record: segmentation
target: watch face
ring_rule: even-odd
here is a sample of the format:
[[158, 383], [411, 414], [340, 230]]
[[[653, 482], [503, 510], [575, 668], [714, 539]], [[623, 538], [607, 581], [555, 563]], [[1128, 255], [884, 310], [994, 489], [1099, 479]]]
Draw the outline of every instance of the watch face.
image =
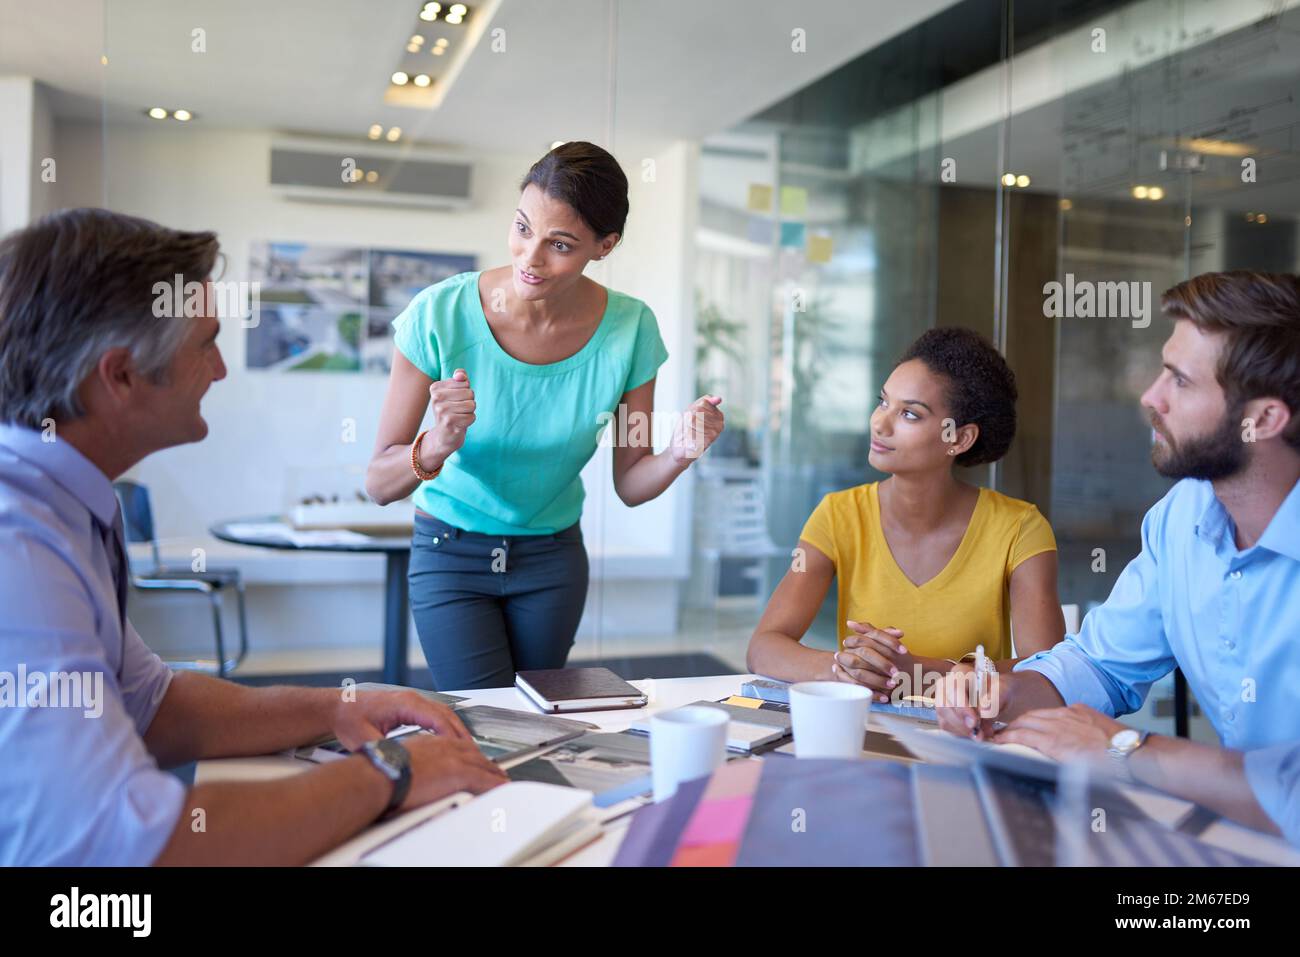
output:
[[409, 751], [400, 743], [391, 739], [384, 739], [375, 743], [376, 749], [392, 771], [392, 777], [398, 777], [409, 765]]
[[1139, 732], [1133, 729], [1126, 729], [1115, 734], [1111, 740], [1111, 747], [1117, 750], [1126, 751], [1133, 749], [1139, 743], [1140, 737]]

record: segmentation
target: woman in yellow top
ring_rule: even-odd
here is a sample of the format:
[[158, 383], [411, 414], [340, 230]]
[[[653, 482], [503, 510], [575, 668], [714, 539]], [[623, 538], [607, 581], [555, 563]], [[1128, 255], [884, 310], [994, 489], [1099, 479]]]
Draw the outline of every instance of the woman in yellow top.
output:
[[[871, 419], [870, 464], [891, 477], [826, 495], [805, 525], [791, 567], [774, 593], [750, 641], [747, 660], [752, 672], [786, 680], [839, 680], [868, 686], [881, 701], [932, 692], [931, 684], [980, 644], [1002, 671], [1013, 665], [1011, 631], [1015, 629], [1015, 652], [1023, 657], [1048, 648], [1064, 638], [1064, 623], [1057, 593], [1057, 555], [1053, 531], [1034, 505], [959, 480], [953, 468], [996, 461], [1007, 452], [1015, 432], [1016, 385], [1013, 372], [989, 341], [968, 329], [940, 328], [927, 331], [908, 349], [884, 385]], [[839, 651], [825, 651], [800, 644], [836, 578], [840, 581], [837, 615]]]

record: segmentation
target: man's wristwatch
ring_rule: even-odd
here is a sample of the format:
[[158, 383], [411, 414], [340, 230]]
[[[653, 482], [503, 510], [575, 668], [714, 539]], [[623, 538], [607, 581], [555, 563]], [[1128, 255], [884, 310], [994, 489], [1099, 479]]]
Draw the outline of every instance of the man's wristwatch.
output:
[[1147, 740], [1150, 732], [1126, 728], [1112, 736], [1107, 754], [1116, 761], [1116, 767], [1124, 778], [1130, 782], [1137, 783], [1127, 759]]
[[410, 754], [403, 744], [393, 739], [383, 739], [364, 743], [358, 752], [365, 755], [376, 768], [392, 782], [393, 789], [389, 803], [381, 817], [385, 816], [400, 807], [407, 795], [411, 784]]

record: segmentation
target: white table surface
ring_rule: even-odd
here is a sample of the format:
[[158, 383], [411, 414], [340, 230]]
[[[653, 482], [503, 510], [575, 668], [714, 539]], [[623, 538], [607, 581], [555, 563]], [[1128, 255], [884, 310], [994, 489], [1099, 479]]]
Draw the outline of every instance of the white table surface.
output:
[[[566, 713], [562, 717], [589, 722], [603, 732], [620, 732], [651, 714], [704, 700], [714, 701], [739, 692], [743, 683], [759, 676], [742, 674], [668, 679], [643, 679], [630, 682], [647, 695], [647, 705], [640, 709]], [[208, 760], [197, 764], [195, 784], [219, 780], [266, 780], [300, 773], [318, 765], [282, 753], [265, 756]], [[1300, 852], [1274, 837], [1220, 819], [1200, 835], [1200, 840], [1275, 864], [1300, 865]], [[370, 828], [313, 863], [325, 866], [345, 866], [357, 863], [362, 853], [431, 814], [428, 809], [416, 809], [391, 821]], [[613, 860], [632, 816], [627, 814], [605, 826], [601, 837], [563, 860], [559, 866], [608, 866]], [[487, 705], [540, 713], [527, 697], [513, 687], [450, 692], [468, 699], [458, 706]], [[635, 806], [631, 801], [611, 810], [615, 813]]]

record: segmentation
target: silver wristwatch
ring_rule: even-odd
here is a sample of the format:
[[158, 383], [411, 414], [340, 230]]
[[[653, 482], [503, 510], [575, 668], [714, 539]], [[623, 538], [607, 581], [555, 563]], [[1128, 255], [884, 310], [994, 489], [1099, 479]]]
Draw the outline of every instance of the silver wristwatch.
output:
[[1113, 735], [1107, 752], [1116, 763], [1115, 767], [1123, 778], [1132, 783], [1136, 783], [1136, 779], [1128, 762], [1129, 757], [1144, 743], [1149, 736], [1149, 732], [1130, 728], [1126, 728]]

